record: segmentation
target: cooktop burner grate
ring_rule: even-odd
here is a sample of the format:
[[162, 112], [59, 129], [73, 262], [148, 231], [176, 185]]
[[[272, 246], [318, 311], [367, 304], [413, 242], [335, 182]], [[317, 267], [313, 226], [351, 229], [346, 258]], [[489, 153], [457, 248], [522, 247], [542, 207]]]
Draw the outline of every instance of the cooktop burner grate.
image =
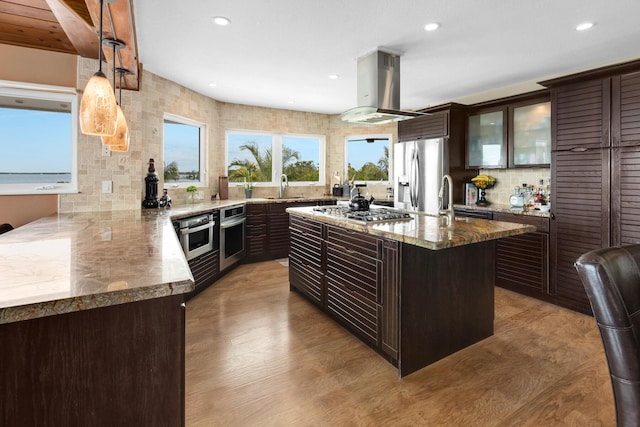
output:
[[402, 221], [410, 220], [413, 218], [410, 214], [393, 210], [376, 208], [365, 211], [352, 211], [349, 207], [339, 206], [324, 206], [320, 207], [315, 207], [313, 211], [318, 211], [333, 217], [338, 217], [370, 223], [375, 222]]

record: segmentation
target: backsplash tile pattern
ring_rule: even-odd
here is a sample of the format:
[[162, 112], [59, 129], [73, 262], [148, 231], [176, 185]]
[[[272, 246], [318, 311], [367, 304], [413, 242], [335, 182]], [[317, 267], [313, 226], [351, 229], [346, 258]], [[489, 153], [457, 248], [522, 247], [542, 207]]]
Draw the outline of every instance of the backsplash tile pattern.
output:
[[549, 182], [552, 171], [548, 168], [518, 168], [516, 169], [481, 169], [479, 174], [484, 174], [492, 176], [496, 178], [496, 185], [490, 189], [486, 190], [486, 197], [488, 201], [503, 204], [509, 204], [509, 198], [514, 192], [515, 187], [520, 187], [522, 184], [533, 185], [536, 189], [539, 185], [539, 180], [543, 178], [545, 187]]

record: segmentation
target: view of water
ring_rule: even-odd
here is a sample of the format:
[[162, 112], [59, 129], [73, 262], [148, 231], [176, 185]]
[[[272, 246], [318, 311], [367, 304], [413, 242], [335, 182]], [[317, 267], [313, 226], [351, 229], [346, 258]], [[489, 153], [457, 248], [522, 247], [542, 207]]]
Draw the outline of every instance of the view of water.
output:
[[40, 183], [47, 183], [70, 182], [71, 177], [71, 173], [0, 173], [0, 184]]

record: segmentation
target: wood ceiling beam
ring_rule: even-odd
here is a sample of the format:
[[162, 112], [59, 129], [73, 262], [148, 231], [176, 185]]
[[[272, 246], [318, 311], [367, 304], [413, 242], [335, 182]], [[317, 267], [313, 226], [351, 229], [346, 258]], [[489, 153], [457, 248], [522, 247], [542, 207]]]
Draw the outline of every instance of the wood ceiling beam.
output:
[[80, 56], [96, 59], [98, 58], [99, 41], [95, 31], [76, 11], [63, 0], [45, 0], [66, 34], [68, 38], [75, 48]]
[[[106, 0], [103, 20], [103, 38], [114, 38], [123, 42], [127, 45], [117, 51], [117, 56], [116, 67], [124, 68], [130, 71], [131, 74], [126, 75], [123, 79], [123, 84], [122, 88], [128, 90], [139, 90], [140, 85], [141, 67], [138, 60], [137, 40], [136, 36], [133, 9], [133, 0]], [[96, 34], [100, 19], [100, 0], [85, 0], [87, 8], [96, 28]], [[103, 48], [104, 56], [107, 60], [109, 64], [109, 68], [113, 68], [113, 61], [114, 61], [112, 48], [105, 46]], [[97, 43], [97, 35], [93, 35]]]

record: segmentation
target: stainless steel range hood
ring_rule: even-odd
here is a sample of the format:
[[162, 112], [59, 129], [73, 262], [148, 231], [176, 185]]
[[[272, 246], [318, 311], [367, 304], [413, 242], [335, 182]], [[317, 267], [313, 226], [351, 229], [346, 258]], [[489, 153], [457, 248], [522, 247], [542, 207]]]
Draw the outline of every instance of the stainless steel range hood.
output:
[[346, 111], [340, 115], [340, 120], [347, 123], [368, 125], [383, 124], [413, 118], [424, 114], [415, 112], [400, 110], [400, 56], [378, 50], [358, 59], [357, 68], [357, 85], [358, 107]]

